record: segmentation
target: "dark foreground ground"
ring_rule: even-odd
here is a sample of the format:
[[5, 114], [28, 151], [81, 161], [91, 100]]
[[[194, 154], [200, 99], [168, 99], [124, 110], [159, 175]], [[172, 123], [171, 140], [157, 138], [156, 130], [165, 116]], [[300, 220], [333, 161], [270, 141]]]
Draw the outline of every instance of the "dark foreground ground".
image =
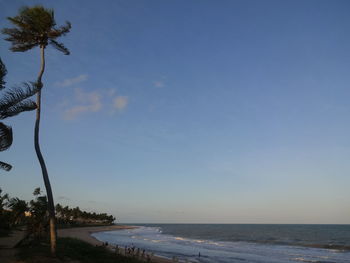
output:
[[80, 240], [72, 238], [59, 238], [57, 242], [57, 255], [54, 259], [50, 254], [50, 246], [48, 242], [39, 242], [22, 245], [15, 250], [16, 254], [12, 262], [21, 263], [62, 263], [60, 262], [69, 263], [133, 263], [140, 263], [141, 261], [134, 258], [117, 255], [104, 247], [97, 247]]

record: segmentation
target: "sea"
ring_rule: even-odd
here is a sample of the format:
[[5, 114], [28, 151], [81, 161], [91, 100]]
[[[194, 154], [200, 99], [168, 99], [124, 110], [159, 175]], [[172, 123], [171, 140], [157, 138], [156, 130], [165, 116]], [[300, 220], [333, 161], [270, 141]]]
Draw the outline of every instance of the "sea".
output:
[[146, 252], [171, 259], [175, 258], [181, 262], [248, 263], [284, 263], [299, 262], [322, 263], [350, 263], [350, 225], [313, 225], [239, 224], [136, 224], [139, 228], [104, 232], [98, 232], [91, 235], [99, 240], [123, 247], [134, 247], [147, 250]]

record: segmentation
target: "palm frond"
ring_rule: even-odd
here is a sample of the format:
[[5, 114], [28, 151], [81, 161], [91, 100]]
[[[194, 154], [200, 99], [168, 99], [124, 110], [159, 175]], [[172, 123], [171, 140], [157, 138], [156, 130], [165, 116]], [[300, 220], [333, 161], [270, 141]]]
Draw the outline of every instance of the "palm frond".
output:
[[0, 168], [6, 171], [10, 171], [12, 168], [12, 166], [10, 164], [0, 161]]
[[12, 129], [11, 127], [4, 124], [5, 123], [0, 122], [0, 151], [4, 151], [8, 149], [12, 144], [13, 140], [13, 136]]
[[51, 38], [50, 43], [51, 45], [58, 50], [62, 52], [66, 55], [69, 55], [70, 53], [70, 52], [63, 44], [56, 41], [52, 39]]
[[4, 79], [7, 73], [7, 70], [0, 57], [0, 90], [5, 88], [5, 86], [4, 86], [6, 82], [5, 83]]
[[22, 44], [28, 42], [35, 42], [37, 37], [36, 34], [30, 31], [26, 31], [20, 30], [16, 28], [4, 28], [3, 30], [2, 28], [2, 33], [9, 36], [10, 37], [8, 37], [4, 39], [11, 42], [15, 42], [15, 44]]
[[21, 17], [17, 16], [15, 17], [7, 17], [7, 18], [10, 22], [23, 30], [31, 30], [31, 28], [29, 24], [25, 23]]
[[5, 38], [5, 40], [11, 42], [12, 45], [10, 49], [13, 51], [18, 52], [23, 52], [33, 48], [34, 47], [40, 44], [38, 40], [40, 38], [34, 34], [30, 31], [22, 31], [16, 28], [3, 28], [2, 33], [9, 36], [10, 37]]
[[22, 101], [8, 108], [4, 111], [1, 111], [0, 114], [0, 119], [3, 119], [17, 115], [22, 112], [26, 111], [30, 111], [35, 109], [37, 108], [37, 104], [33, 101], [29, 99]]
[[66, 21], [66, 25], [62, 26], [61, 26], [58, 28], [52, 28], [52, 30], [48, 33], [48, 37], [51, 39], [56, 39], [58, 37], [63, 36], [70, 32], [71, 27], [71, 23], [68, 21]]
[[38, 83], [34, 82], [26, 82], [21, 84], [24, 87], [15, 87], [7, 91], [1, 96], [0, 101], [0, 112], [4, 112], [5, 111], [9, 108], [14, 106], [20, 102], [36, 94], [41, 88], [41, 87]]
[[31, 43], [33, 44], [23, 44], [13, 45], [10, 49], [11, 51], [16, 52], [24, 52], [33, 48], [38, 45], [35, 43]]

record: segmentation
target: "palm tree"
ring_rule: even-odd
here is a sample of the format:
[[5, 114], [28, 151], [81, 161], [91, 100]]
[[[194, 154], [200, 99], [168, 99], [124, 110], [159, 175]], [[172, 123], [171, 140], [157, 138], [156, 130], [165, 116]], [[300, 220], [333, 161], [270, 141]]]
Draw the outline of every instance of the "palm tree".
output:
[[28, 207], [27, 202], [16, 197], [17, 198], [14, 198], [10, 199], [9, 205], [8, 205], [11, 210], [12, 210], [13, 220], [13, 221], [15, 225], [23, 223], [25, 218], [25, 212], [29, 211], [28, 210]]
[[29, 204], [29, 211], [31, 215], [29, 219], [28, 220], [28, 226], [27, 228], [28, 234], [33, 234], [34, 238], [41, 239], [43, 234], [46, 232], [48, 219], [49, 216], [48, 211], [48, 203], [47, 198], [45, 195], [41, 195], [41, 193], [40, 188], [36, 188], [33, 193], [35, 197], [35, 199], [31, 200]]
[[[0, 151], [3, 151], [7, 149], [11, 146], [13, 140], [12, 131], [11, 127], [8, 126], [0, 122]], [[0, 89], [4, 89], [5, 87], [5, 83], [4, 79], [7, 72], [6, 68], [0, 58]], [[8, 171], [13, 167], [11, 165], [0, 161], [0, 167], [5, 170]]]
[[10, 41], [12, 45], [10, 49], [15, 52], [24, 52], [38, 46], [40, 48], [41, 58], [41, 66], [36, 82], [39, 88], [37, 95], [37, 104], [36, 119], [34, 133], [34, 141], [35, 149], [42, 171], [43, 178], [47, 194], [49, 215], [50, 219], [50, 229], [51, 251], [54, 256], [56, 249], [56, 237], [55, 210], [53, 197], [51, 187], [45, 162], [40, 149], [39, 140], [39, 132], [41, 108], [41, 88], [43, 87], [42, 78], [45, 68], [45, 49], [49, 44], [66, 55], [69, 55], [69, 51], [63, 44], [56, 41], [57, 38], [66, 34], [70, 31], [71, 25], [68, 21], [65, 26], [56, 27], [56, 23], [54, 17], [54, 11], [51, 9], [46, 9], [42, 6], [38, 5], [33, 7], [24, 7], [19, 10], [19, 14], [14, 17], [8, 17], [9, 21], [14, 24], [15, 28], [6, 28], [2, 30], [2, 33], [9, 36], [4, 40]]
[[[28, 98], [32, 96], [39, 90], [38, 86], [34, 83], [23, 83], [24, 89], [20, 87], [16, 87], [5, 91], [1, 93], [0, 102], [0, 120], [4, 119], [8, 117], [14, 116], [24, 111], [28, 111], [36, 109], [36, 103]], [[8, 149], [12, 144], [13, 140], [12, 128], [0, 122], [0, 151], [4, 151]], [[5, 77], [7, 73], [6, 68], [0, 57], [0, 90], [5, 90]], [[0, 161], [0, 168], [1, 168], [7, 171], [11, 170], [12, 166], [10, 164]]]

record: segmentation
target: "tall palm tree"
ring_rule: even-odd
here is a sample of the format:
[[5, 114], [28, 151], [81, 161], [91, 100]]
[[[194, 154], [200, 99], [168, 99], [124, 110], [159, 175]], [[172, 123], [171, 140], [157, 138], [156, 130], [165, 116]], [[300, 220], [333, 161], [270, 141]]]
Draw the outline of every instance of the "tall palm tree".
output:
[[41, 88], [43, 87], [42, 78], [45, 68], [45, 49], [49, 44], [66, 55], [69, 55], [69, 51], [63, 44], [56, 41], [57, 38], [66, 34], [70, 31], [71, 25], [68, 21], [65, 26], [56, 27], [56, 23], [54, 17], [54, 11], [51, 9], [47, 9], [42, 6], [38, 5], [33, 7], [24, 7], [19, 10], [19, 14], [14, 17], [8, 17], [8, 20], [16, 27], [12, 28], [6, 28], [2, 30], [2, 33], [9, 36], [4, 40], [10, 41], [12, 45], [10, 49], [15, 52], [23, 52], [31, 49], [35, 47], [39, 47], [41, 56], [41, 66], [36, 82], [39, 88], [37, 95], [37, 104], [36, 119], [34, 133], [34, 141], [35, 149], [42, 171], [43, 178], [47, 194], [49, 215], [50, 219], [50, 229], [51, 251], [54, 255], [56, 251], [56, 235], [55, 212], [54, 202], [51, 187], [45, 162], [40, 149], [39, 140], [39, 132], [41, 108]]
[[[39, 89], [35, 83], [23, 83], [24, 89], [21, 87], [16, 87], [5, 91], [0, 93], [0, 120], [4, 119], [8, 117], [14, 116], [24, 111], [28, 111], [36, 109], [36, 103], [28, 98], [34, 95]], [[5, 151], [11, 146], [13, 141], [13, 137], [12, 128], [0, 122], [0, 151]], [[0, 57], [0, 90], [5, 90], [5, 77], [7, 73], [6, 68]], [[0, 161], [0, 168], [7, 171], [11, 170], [12, 166], [10, 164]]]

